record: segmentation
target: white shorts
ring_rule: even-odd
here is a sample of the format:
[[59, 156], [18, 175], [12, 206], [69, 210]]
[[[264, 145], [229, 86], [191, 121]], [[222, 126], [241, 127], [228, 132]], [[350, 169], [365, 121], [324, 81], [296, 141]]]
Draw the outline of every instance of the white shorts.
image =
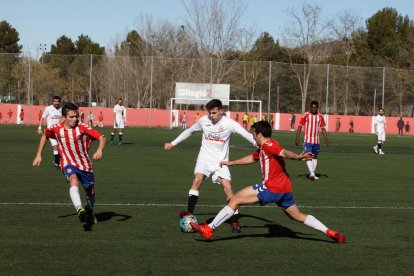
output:
[[220, 184], [220, 178], [223, 179], [231, 180], [231, 177], [230, 172], [227, 166], [220, 167], [218, 161], [214, 160], [215, 161], [209, 160], [200, 160], [198, 159], [194, 170], [194, 174], [199, 173], [201, 173], [208, 177], [212, 174], [212, 182], [215, 183]]
[[378, 141], [380, 141], [384, 142], [385, 140], [385, 132], [379, 132], [378, 131], [377, 136]]
[[58, 143], [56, 139], [49, 138], [49, 140], [51, 144], [52, 148], [53, 147], [57, 145], [58, 145]]
[[123, 129], [124, 127], [124, 120], [122, 119], [118, 120], [117, 118], [116, 123], [117, 121], [117, 127], [114, 121], [114, 126], [112, 126], [116, 129]]

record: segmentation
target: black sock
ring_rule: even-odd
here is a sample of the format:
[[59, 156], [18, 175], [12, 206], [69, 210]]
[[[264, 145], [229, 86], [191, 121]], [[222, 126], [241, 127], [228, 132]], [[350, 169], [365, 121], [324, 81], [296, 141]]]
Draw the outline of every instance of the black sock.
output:
[[60, 164], [60, 158], [59, 154], [55, 154], [54, 157], [55, 162], [56, 164]]
[[121, 134], [119, 134], [119, 142], [122, 142], [122, 139], [123, 135]]
[[114, 133], [111, 133], [111, 142], [113, 142], [114, 138]]
[[380, 150], [382, 146], [382, 144], [380, 143], [376, 144], [378, 145], [378, 149]]
[[196, 204], [198, 200], [198, 196], [193, 195], [189, 195], [188, 202], [188, 210], [186, 210], [190, 213], [194, 213], [194, 211]]
[[239, 214], [235, 214], [229, 219], [229, 223], [232, 223], [236, 222], [237, 223], [239, 218]]

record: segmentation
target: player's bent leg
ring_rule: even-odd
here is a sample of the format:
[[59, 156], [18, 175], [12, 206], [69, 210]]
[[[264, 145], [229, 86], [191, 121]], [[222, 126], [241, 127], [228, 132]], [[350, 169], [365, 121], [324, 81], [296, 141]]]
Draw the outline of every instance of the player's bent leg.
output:
[[70, 196], [72, 203], [76, 210], [80, 221], [81, 223], [85, 223], [87, 214], [86, 210], [82, 207], [82, 205], [79, 192], [79, 182], [78, 178], [75, 173], [69, 177], [68, 181], [70, 186], [69, 191]]
[[231, 181], [227, 179], [221, 178], [220, 179], [220, 183], [222, 186], [227, 198], [227, 200], [230, 200], [234, 194], [233, 189], [232, 191]]
[[240, 205], [249, 205], [254, 204], [259, 202], [259, 198], [257, 196], [257, 191], [253, 189], [253, 187], [252, 186], [248, 186], [237, 192], [230, 200], [228, 204], [228, 206], [234, 210], [237, 210]]
[[[219, 177], [220, 184], [222, 185], [228, 201], [232, 198], [234, 194], [231, 185], [231, 181], [227, 179]], [[241, 232], [241, 228], [238, 221], [239, 217], [239, 215], [238, 208], [233, 215], [229, 220], [231, 228], [233, 233], [239, 233]]]
[[300, 212], [299, 208], [295, 205], [295, 204], [283, 209], [286, 214], [292, 219], [303, 223], [308, 226], [325, 234], [329, 237], [335, 241], [339, 243], [344, 243], [345, 241], [345, 236], [342, 234], [330, 229], [317, 219], [314, 216], [305, 214]]
[[187, 212], [183, 210], [179, 211], [179, 216], [182, 217], [186, 215], [190, 215], [194, 213], [194, 210], [198, 200], [199, 196], [199, 190], [202, 184], [202, 183], [206, 176], [204, 174], [200, 173], [195, 173], [193, 180], [192, 185], [189, 191], [188, 198]]
[[295, 220], [299, 222], [304, 222], [307, 216], [306, 214], [300, 212], [300, 211], [296, 204], [294, 204], [286, 208], [283, 208], [283, 210], [287, 216], [293, 220]]
[[250, 186], [243, 189], [234, 195], [230, 200], [229, 204], [222, 209], [216, 216], [210, 224], [206, 224], [200, 225], [194, 223], [190, 223], [193, 228], [198, 232], [203, 235], [204, 239], [209, 239], [212, 237], [214, 230], [218, 228], [219, 226], [232, 217], [240, 205], [257, 203], [259, 200], [257, 196], [257, 192], [253, 189], [254, 188]]

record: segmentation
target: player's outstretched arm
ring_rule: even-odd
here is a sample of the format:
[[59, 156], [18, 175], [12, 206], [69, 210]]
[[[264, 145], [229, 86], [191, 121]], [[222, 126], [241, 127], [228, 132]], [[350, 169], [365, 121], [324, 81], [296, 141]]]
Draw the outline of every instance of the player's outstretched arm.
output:
[[253, 158], [253, 155], [250, 155], [243, 157], [239, 159], [231, 161], [222, 161], [220, 162], [220, 166], [227, 165], [225, 166], [242, 165], [246, 165], [251, 164], [256, 162], [258, 161]]
[[33, 161], [32, 165], [38, 167], [36, 166], [40, 166], [42, 159], [41, 155], [44, 147], [45, 147], [47, 140], [45, 135], [43, 134], [40, 140], [37, 153], [34, 160]]
[[[164, 145], [164, 149], [167, 150], [172, 149], [172, 147], [177, 145], [188, 138], [195, 132], [203, 130], [202, 129], [202, 125], [201, 127], [200, 121], [198, 121], [189, 128], [185, 130], [175, 139], [171, 143], [167, 143]], [[165, 147], [168, 145], [169, 148]]]
[[314, 155], [313, 153], [307, 152], [308, 153], [303, 152], [299, 154], [283, 149], [279, 154], [279, 156], [289, 159], [303, 161], [301, 160], [305, 161], [313, 159]]
[[97, 160], [101, 159], [106, 142], [106, 138], [103, 136], [102, 135], [99, 139], [99, 143], [98, 147], [96, 151], [93, 155], [93, 159], [97, 161]]
[[238, 123], [237, 122], [233, 122], [233, 124], [235, 131], [255, 147], [257, 146], [256, 142], [253, 137], [253, 135], [244, 128]]

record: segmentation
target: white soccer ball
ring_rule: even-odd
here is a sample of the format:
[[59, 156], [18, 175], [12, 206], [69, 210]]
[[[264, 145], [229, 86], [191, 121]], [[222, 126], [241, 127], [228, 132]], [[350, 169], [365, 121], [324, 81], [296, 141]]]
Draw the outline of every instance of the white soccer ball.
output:
[[198, 219], [193, 215], [186, 215], [180, 219], [179, 225], [181, 232], [191, 233], [196, 231], [191, 227], [190, 222], [193, 222], [198, 224]]

